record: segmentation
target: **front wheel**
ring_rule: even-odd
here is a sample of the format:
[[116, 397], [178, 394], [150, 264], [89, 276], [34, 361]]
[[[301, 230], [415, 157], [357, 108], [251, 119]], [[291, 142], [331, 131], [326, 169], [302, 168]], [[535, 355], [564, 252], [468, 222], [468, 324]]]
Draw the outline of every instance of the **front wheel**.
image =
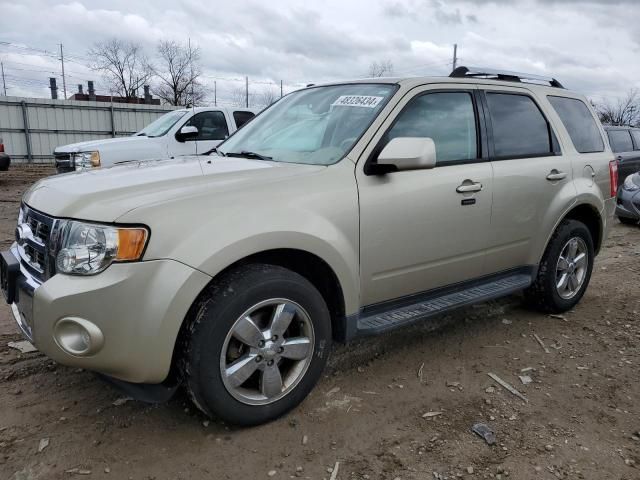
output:
[[574, 220], [565, 220], [558, 227], [551, 239], [540, 263], [535, 281], [525, 292], [525, 298], [528, 304], [541, 311], [548, 313], [562, 313], [574, 307], [583, 296], [591, 277], [595, 253], [591, 234], [588, 228], [581, 222]]
[[255, 425], [277, 418], [300, 403], [311, 390], [320, 377], [326, 363], [331, 343], [331, 325], [329, 311], [323, 298], [314, 286], [302, 276], [283, 268], [269, 265], [249, 265], [228, 273], [205, 291], [195, 309], [189, 328], [182, 359], [188, 392], [196, 405], [206, 414], [240, 425]]

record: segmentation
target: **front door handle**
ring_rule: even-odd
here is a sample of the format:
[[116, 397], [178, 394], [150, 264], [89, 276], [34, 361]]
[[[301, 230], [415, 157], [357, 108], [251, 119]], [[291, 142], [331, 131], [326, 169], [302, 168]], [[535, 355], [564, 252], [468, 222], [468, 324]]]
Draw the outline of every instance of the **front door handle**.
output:
[[565, 179], [567, 177], [567, 173], [566, 172], [562, 172], [554, 169], [546, 176], [546, 179], [550, 181], [557, 181]]
[[484, 186], [480, 183], [463, 183], [456, 188], [456, 192], [459, 193], [469, 193], [478, 192], [482, 190]]

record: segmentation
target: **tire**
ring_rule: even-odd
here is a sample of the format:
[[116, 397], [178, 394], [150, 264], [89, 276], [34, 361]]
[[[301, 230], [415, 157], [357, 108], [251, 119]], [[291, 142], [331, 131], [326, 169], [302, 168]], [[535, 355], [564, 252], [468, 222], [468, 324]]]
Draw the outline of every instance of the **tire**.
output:
[[[331, 323], [329, 310], [322, 296], [310, 282], [296, 273], [281, 267], [261, 264], [254, 264], [241, 267], [228, 273], [205, 290], [194, 306], [183, 340], [181, 365], [188, 394], [196, 406], [205, 414], [241, 426], [257, 425], [278, 418], [302, 402], [318, 381], [326, 364], [331, 346]], [[277, 335], [286, 323], [288, 329]], [[278, 390], [278, 377], [282, 380]], [[301, 358], [306, 347], [306, 357]], [[247, 379], [236, 386], [247, 375]]]
[[633, 219], [619, 216], [618, 218], [621, 223], [625, 225], [637, 225], [638, 223], [638, 219]]
[[[551, 238], [540, 263], [534, 283], [524, 292], [526, 303], [533, 308], [546, 313], [560, 313], [570, 310], [579, 302], [588, 286], [592, 272], [595, 255], [592, 236], [588, 228], [581, 222], [574, 220], [565, 220], [558, 227]], [[568, 263], [559, 261], [562, 253], [570, 253], [564, 249], [569, 247], [569, 241], [575, 241], [580, 251], [584, 251], [586, 258], [584, 266], [580, 261]], [[571, 295], [569, 281], [562, 288], [558, 288], [563, 277], [561, 272], [569, 273], [571, 264], [577, 280], [580, 280], [579, 286]], [[566, 266], [568, 270], [558, 270]]]

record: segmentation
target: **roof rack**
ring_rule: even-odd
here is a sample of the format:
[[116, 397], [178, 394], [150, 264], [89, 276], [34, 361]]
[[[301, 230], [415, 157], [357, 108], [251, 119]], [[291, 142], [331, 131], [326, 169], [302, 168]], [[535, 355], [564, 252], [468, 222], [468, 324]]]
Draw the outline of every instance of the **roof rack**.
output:
[[560, 88], [564, 88], [560, 82], [554, 78], [531, 74], [497, 70], [493, 69], [478, 67], [471, 67], [461, 66], [453, 70], [449, 76], [453, 78], [475, 78], [480, 77], [490, 79], [527, 83], [535, 83], [539, 82], [548, 83], [551, 87]]

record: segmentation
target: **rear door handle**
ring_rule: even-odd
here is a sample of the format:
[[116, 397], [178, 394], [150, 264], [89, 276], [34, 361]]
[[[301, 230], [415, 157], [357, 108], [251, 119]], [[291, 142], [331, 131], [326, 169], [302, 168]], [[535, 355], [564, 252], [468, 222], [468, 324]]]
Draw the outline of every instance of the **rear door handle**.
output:
[[478, 192], [482, 190], [484, 186], [480, 183], [469, 183], [467, 184], [462, 184], [457, 187], [456, 190], [457, 193], [467, 193]]
[[552, 170], [546, 177], [547, 180], [552, 181], [558, 181], [566, 178], [567, 177], [567, 173], [565, 172], [561, 172], [556, 170]]

